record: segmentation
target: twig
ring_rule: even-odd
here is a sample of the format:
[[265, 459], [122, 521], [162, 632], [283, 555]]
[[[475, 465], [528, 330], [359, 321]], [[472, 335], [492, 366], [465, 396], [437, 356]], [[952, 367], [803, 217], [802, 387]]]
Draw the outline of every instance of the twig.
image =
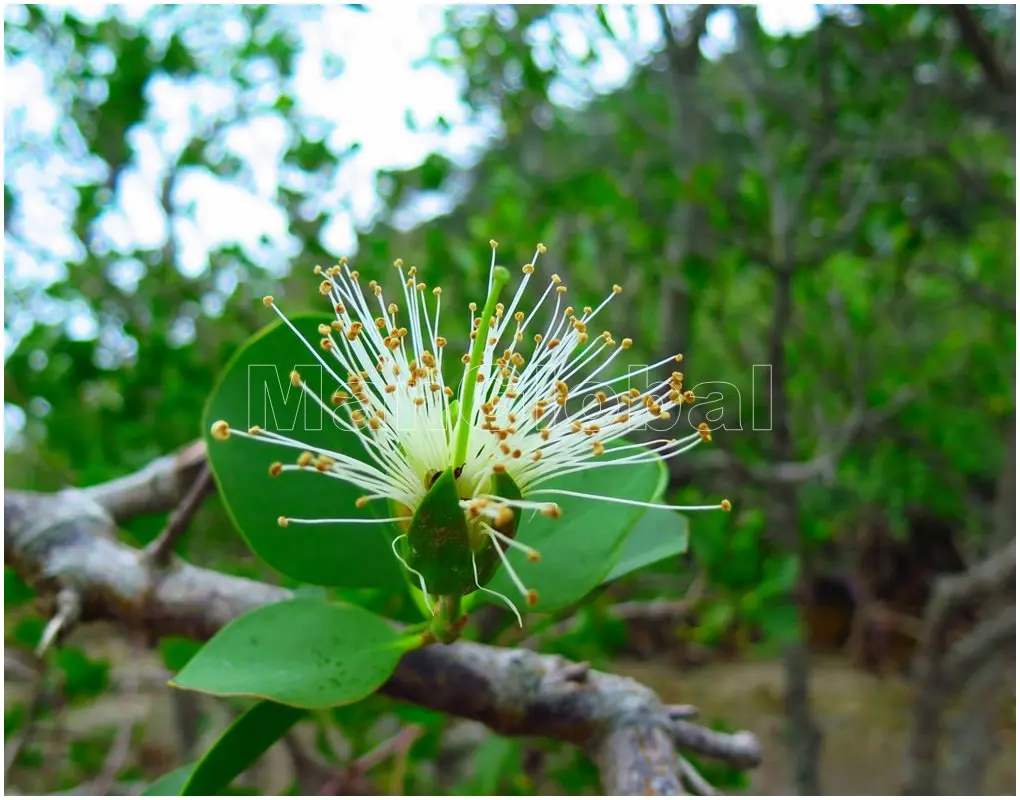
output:
[[728, 733], [717, 731], [681, 720], [673, 720], [672, 725], [672, 733], [677, 746], [707, 757], [723, 761], [733, 766], [746, 769], [757, 766], [761, 760], [761, 749], [756, 737], [748, 731], [740, 731], [733, 733]]
[[64, 587], [57, 593], [57, 611], [45, 627], [36, 650], [36, 657], [41, 658], [53, 643], [66, 634], [78, 620], [81, 614], [81, 598], [77, 589], [69, 587]]
[[326, 764], [318, 758], [309, 753], [307, 748], [298, 738], [293, 729], [283, 736], [283, 744], [291, 759], [299, 789], [303, 795], [324, 794], [319, 790], [336, 777], [338, 770]]
[[696, 576], [683, 598], [676, 600], [628, 601], [614, 604], [607, 609], [607, 615], [626, 621], [638, 619], [656, 621], [667, 621], [681, 619], [691, 612], [703, 597], [706, 580], [705, 574], [702, 570]]
[[106, 796], [115, 784], [117, 775], [122, 768], [130, 752], [130, 747], [136, 724], [135, 720], [130, 720], [123, 723], [119, 729], [108, 753], [107, 757], [99, 774], [93, 781], [90, 794], [98, 796]]
[[171, 515], [164, 528], [158, 536], [145, 550], [145, 554], [154, 566], [162, 567], [167, 563], [179, 538], [183, 535], [202, 502], [213, 487], [212, 475], [208, 463], [204, 462], [199, 469], [198, 474], [177, 508]]
[[946, 656], [942, 668], [947, 689], [953, 691], [959, 689], [978, 669], [983, 664], [997, 657], [1016, 636], [1016, 607], [1011, 605], [1000, 610], [981, 623], [969, 633], [957, 642]]
[[677, 705], [667, 705], [665, 708], [666, 713], [674, 720], [693, 720], [698, 718], [699, 712], [697, 708], [692, 705], [681, 704]]
[[21, 753], [33, 739], [36, 732], [36, 725], [39, 715], [48, 708], [57, 704], [52, 692], [47, 690], [46, 682], [47, 676], [47, 665], [45, 661], [39, 660], [35, 665], [33, 686], [22, 727], [5, 743], [4, 752], [4, 777], [5, 781]]
[[[693, 610], [703, 595], [706, 577], [703, 572], [699, 572], [682, 598], [678, 600], [626, 601], [608, 606], [604, 611], [607, 616], [624, 621], [637, 620], [646, 620], [663, 622], [681, 619]], [[548, 626], [527, 637], [519, 644], [523, 648], [534, 649], [545, 641], [562, 636], [570, 632], [581, 623], [580, 615], [572, 615]]]
[[412, 724], [405, 727], [392, 737], [384, 741], [367, 753], [355, 760], [351, 766], [351, 770], [359, 774], [364, 774], [396, 753], [410, 748], [417, 739], [421, 737], [423, 730], [421, 726]]
[[710, 796], [720, 794], [697, 770], [686, 758], [681, 755], [679, 761], [681, 775], [685, 783], [694, 794], [702, 796]]

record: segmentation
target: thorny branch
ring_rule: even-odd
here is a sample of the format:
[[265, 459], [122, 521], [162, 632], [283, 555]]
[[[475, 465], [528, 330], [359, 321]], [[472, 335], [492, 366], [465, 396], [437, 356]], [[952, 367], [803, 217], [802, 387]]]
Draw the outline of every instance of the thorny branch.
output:
[[[408, 653], [382, 691], [385, 695], [483, 723], [502, 735], [536, 735], [567, 741], [585, 749], [598, 767], [606, 793], [672, 795], [682, 793], [676, 747], [746, 768], [760, 762], [760, 747], [751, 733], [722, 734], [672, 717], [652, 691], [634, 680], [601, 672], [549, 655], [459, 641], [452, 645], [434, 645]], [[206, 640], [231, 620], [255, 607], [292, 598], [290, 590], [197, 567], [175, 558], [164, 568], [155, 570], [144, 552], [117, 542], [115, 520], [177, 507], [203, 461], [197, 444], [176, 457], [163, 457], [137, 475], [85, 490], [68, 490], [54, 494], [9, 491], [5, 493], [5, 562], [43, 593], [71, 589], [81, 598], [81, 620], [109, 619], [152, 636], [183, 635]]]

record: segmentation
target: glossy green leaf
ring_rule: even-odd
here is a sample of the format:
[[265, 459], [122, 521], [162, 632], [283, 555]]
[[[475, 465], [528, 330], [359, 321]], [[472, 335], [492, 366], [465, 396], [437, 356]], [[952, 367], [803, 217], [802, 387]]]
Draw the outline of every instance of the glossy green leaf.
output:
[[616, 562], [604, 580], [606, 584], [638, 570], [666, 559], [686, 552], [688, 544], [689, 526], [687, 517], [676, 512], [660, 509], [647, 509], [627, 534]]
[[304, 714], [304, 710], [268, 701], [262, 701], [251, 708], [234, 721], [194, 767], [179, 794], [183, 795], [200, 796], [215, 794], [228, 787], [233, 780], [252, 764], [289, 730]]
[[195, 765], [187, 764], [171, 771], [157, 779], [141, 792], [141, 796], [175, 796], [179, 795], [187, 782]]
[[[646, 509], [632, 505], [549, 494], [526, 494], [526, 499], [556, 502], [561, 507], [562, 515], [556, 519], [529, 512], [523, 514], [516, 539], [540, 551], [541, 559], [538, 563], [529, 562], [524, 554], [511, 549], [507, 556], [525, 585], [539, 593], [539, 602], [532, 610], [551, 611], [577, 601], [601, 583], [617, 561], [624, 537]], [[662, 462], [598, 468], [571, 474], [543, 484], [537, 488], [559, 489], [631, 500], [650, 501], [659, 496], [665, 484], [666, 474]], [[504, 570], [499, 571], [488, 587], [505, 594], [522, 608], [524, 601]], [[500, 602], [487, 594], [483, 599], [487, 602]]]
[[[339, 428], [326, 412], [289, 383], [289, 373], [295, 368], [326, 403], [338, 387], [294, 333], [281, 322], [254, 336], [232, 359], [213, 393], [205, 413], [204, 428], [211, 465], [223, 498], [237, 527], [255, 553], [280, 572], [304, 582], [328, 586], [403, 589], [405, 584], [391, 550], [392, 526], [330, 524], [280, 527], [276, 520], [281, 516], [304, 518], [365, 518], [388, 515], [385, 506], [377, 502], [359, 510], [354, 503], [364, 492], [351, 484], [311, 472], [286, 472], [274, 478], [267, 471], [273, 461], [293, 463], [301, 450], [235, 436], [217, 442], [207, 433], [213, 422], [222, 419], [241, 431], [256, 425], [357, 458], [364, 458], [362, 446], [355, 435]], [[316, 327], [328, 317], [324, 314], [299, 316], [292, 321], [309, 342], [316, 343], [321, 339]]]
[[295, 599], [259, 608], [228, 624], [199, 651], [172, 682], [176, 687], [222, 696], [252, 696], [302, 708], [326, 708], [354, 702], [374, 692], [389, 678], [403, 654], [421, 641], [394, 629], [386, 620], [359, 607], [329, 603], [319, 599]]

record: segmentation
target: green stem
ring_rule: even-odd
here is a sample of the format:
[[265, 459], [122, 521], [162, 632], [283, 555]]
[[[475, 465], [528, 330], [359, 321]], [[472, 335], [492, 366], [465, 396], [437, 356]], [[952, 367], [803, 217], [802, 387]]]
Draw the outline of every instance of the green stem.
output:
[[475, 338], [472, 344], [468, 368], [462, 389], [459, 407], [459, 418], [457, 424], [453, 462], [451, 466], [455, 469], [463, 465], [466, 459], [470, 432], [470, 424], [475, 399], [477, 378], [489, 333], [489, 320], [493, 318], [501, 289], [508, 283], [510, 276], [509, 271], [499, 265], [493, 269], [492, 284], [481, 315]]
[[459, 620], [461, 613], [461, 597], [450, 595], [442, 597], [442, 612], [446, 618], [451, 624], [455, 624]]

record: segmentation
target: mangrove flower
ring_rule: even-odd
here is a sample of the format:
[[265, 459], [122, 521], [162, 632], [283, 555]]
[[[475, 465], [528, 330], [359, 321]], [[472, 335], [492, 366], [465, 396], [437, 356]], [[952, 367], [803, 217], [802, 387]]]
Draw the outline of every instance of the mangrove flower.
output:
[[[559, 518], [558, 496], [675, 510], [729, 509], [729, 503], [683, 507], [586, 493], [547, 486], [550, 481], [575, 472], [673, 458], [712, 438], [706, 425], [680, 438], [660, 439], [643, 446], [622, 441], [626, 435], [671, 418], [674, 409], [695, 399], [674, 365], [683, 360], [680, 354], [608, 378], [609, 369], [633, 343], [594, 328], [595, 319], [622, 290], [617, 284], [597, 307], [574, 308], [566, 303], [566, 285], [553, 273], [534, 308], [524, 310], [524, 296], [545, 247], [540, 243], [507, 305], [499, 300], [511, 274], [496, 263], [496, 242], [491, 242], [492, 254], [485, 304], [469, 304], [469, 348], [453, 370], [459, 375], [456, 389], [444, 381], [444, 363], [451, 359], [440, 323], [442, 288], [428, 288], [413, 267], [394, 262], [402, 284], [402, 304], [387, 301], [378, 282], [369, 280], [365, 293], [359, 273], [344, 259], [330, 269], [315, 268], [320, 291], [332, 307], [333, 317], [319, 326], [320, 341], [308, 342], [269, 296], [263, 300], [300, 339], [339, 388], [326, 403], [295, 370], [290, 381], [324, 409], [338, 426], [361, 440], [361, 454], [336, 452], [266, 429], [239, 430], [220, 420], [211, 427], [215, 440], [237, 435], [300, 450], [295, 464], [271, 464], [270, 475], [300, 470], [349, 482], [365, 492], [357, 506], [388, 500], [390, 508], [377, 518], [321, 519], [279, 518], [279, 525], [394, 523], [399, 533], [392, 541], [393, 553], [416, 579], [424, 596], [461, 596], [479, 590], [497, 595], [521, 618], [511, 599], [485, 587], [501, 563], [521, 595], [532, 605], [538, 601], [507, 559], [506, 550], [514, 547], [535, 562], [540, 554], [515, 538], [522, 511]], [[630, 386], [640, 377], [671, 373], [641, 390]], [[553, 307], [542, 327], [535, 322], [541, 308]]]

